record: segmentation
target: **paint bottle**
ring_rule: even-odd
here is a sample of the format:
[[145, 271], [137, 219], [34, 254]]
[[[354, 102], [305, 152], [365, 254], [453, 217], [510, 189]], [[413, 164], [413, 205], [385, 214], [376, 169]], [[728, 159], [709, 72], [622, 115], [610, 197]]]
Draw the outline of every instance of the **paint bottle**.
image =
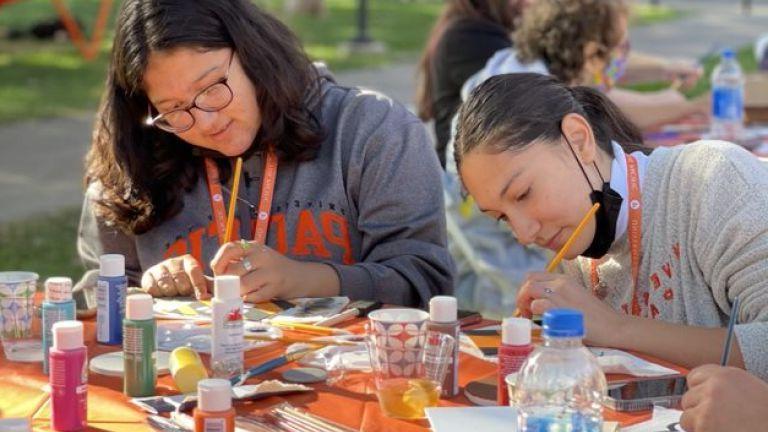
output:
[[227, 379], [243, 374], [243, 341], [244, 337], [243, 322], [243, 302], [240, 296], [240, 277], [231, 275], [215, 276], [214, 283], [214, 296], [212, 302], [211, 365], [214, 377]]
[[42, 318], [43, 332], [42, 336], [43, 348], [43, 373], [47, 375], [49, 372], [49, 358], [48, 354], [52, 343], [52, 327], [56, 322], [68, 320], [75, 320], [76, 308], [75, 303], [72, 297], [72, 280], [67, 277], [50, 277], [45, 282], [45, 299], [42, 305]]
[[154, 395], [157, 380], [156, 357], [156, 325], [153, 314], [153, 297], [148, 294], [135, 294], [127, 297], [126, 302], [126, 316], [123, 322], [124, 391], [126, 395], [132, 397], [145, 397]]
[[454, 347], [449, 365], [441, 386], [441, 396], [449, 398], [455, 396], [459, 393], [458, 378], [459, 335], [460, 327], [457, 315], [457, 301], [455, 297], [447, 296], [435, 296], [429, 302], [430, 316], [427, 326], [427, 330], [445, 334], [452, 336], [455, 342]]
[[509, 396], [505, 379], [508, 374], [517, 373], [534, 348], [531, 342], [531, 321], [525, 318], [521, 318], [509, 317], [502, 320], [502, 339], [498, 354], [497, 403], [502, 406], [509, 406]]
[[194, 432], [234, 432], [235, 428], [235, 410], [232, 406], [231, 393], [231, 386], [229, 381], [224, 379], [205, 379], [198, 382], [198, 396], [197, 405], [193, 414], [195, 426]]
[[87, 428], [87, 350], [83, 342], [83, 324], [78, 321], [61, 321], [54, 324], [52, 328], [52, 335], [53, 343], [49, 351], [50, 361], [49, 383], [51, 388], [51, 420], [52, 430], [60, 432], [79, 431]]
[[122, 322], [125, 310], [125, 299], [127, 288], [127, 279], [125, 275], [125, 261], [123, 255], [115, 254], [100, 255], [100, 270], [97, 285], [97, 342], [114, 345], [122, 343]]

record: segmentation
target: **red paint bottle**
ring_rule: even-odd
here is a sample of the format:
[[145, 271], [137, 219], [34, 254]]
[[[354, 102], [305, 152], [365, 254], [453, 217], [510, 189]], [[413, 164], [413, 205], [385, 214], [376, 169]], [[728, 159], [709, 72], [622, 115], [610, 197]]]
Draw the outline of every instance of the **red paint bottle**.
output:
[[525, 361], [534, 348], [531, 342], [531, 320], [524, 318], [505, 318], [502, 322], [502, 342], [499, 348], [498, 357], [497, 404], [504, 406], [509, 406], [509, 396], [505, 379], [508, 374], [514, 373], [518, 372]]

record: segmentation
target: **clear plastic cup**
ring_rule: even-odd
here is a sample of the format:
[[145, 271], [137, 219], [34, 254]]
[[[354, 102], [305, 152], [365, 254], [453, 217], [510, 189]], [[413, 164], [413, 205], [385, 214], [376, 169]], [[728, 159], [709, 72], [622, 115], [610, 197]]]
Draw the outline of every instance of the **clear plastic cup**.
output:
[[389, 417], [405, 419], [420, 419], [425, 417], [424, 409], [438, 405], [443, 377], [452, 358], [453, 348], [456, 341], [450, 335], [426, 331], [427, 312], [414, 309], [390, 309], [378, 311], [369, 315], [371, 322], [368, 328], [368, 339], [367, 344], [374, 376], [376, 392], [382, 411]]

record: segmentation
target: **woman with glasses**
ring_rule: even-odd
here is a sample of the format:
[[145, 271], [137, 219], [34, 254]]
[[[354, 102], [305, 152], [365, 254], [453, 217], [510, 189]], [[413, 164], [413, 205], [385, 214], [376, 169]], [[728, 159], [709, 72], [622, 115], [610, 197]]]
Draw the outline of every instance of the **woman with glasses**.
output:
[[[378, 94], [340, 86], [310, 62], [294, 34], [278, 20], [249, 1], [124, 0], [117, 24], [106, 89], [87, 163], [87, 190], [80, 226], [78, 250], [89, 269], [96, 269], [101, 253], [123, 253], [130, 282], [157, 296], [195, 295], [201, 299], [211, 295], [211, 275], [232, 274], [240, 276], [243, 296], [253, 302], [282, 298], [341, 295], [404, 305], [424, 305], [431, 296], [452, 289], [452, 264], [446, 246], [438, 163], [421, 123], [402, 106]], [[243, 158], [233, 238], [224, 238], [234, 161]], [[80, 289], [92, 288], [97, 270], [90, 270], [80, 282]]]
[[[479, 86], [459, 110], [455, 141], [455, 159], [461, 179], [483, 214], [508, 226], [521, 244], [536, 244], [556, 253], [568, 242], [562, 273], [530, 272], [517, 295], [517, 307], [526, 317], [554, 308], [574, 308], [584, 312], [587, 341], [592, 345], [638, 351], [687, 367], [720, 362], [730, 316], [737, 313], [729, 364], [768, 380], [768, 218], [768, 170], [760, 160], [737, 145], [720, 141], [702, 141], [683, 146], [649, 149], [642, 146], [642, 134], [603, 93], [587, 86], [568, 86], [548, 75], [527, 73], [494, 76]], [[569, 241], [583, 219], [585, 228]]]
[[642, 129], [674, 121], [692, 114], [707, 114], [709, 107], [707, 96], [690, 102], [678, 91], [672, 88], [654, 92], [638, 92], [614, 87], [627, 69], [634, 69], [638, 72], [646, 67], [658, 69], [659, 63], [652, 61], [646, 56], [630, 62], [628, 22], [629, 9], [623, 0], [536, 0], [526, 11], [521, 22], [513, 36], [514, 48], [500, 50], [488, 61], [483, 69], [468, 79], [461, 92], [465, 99], [467, 94], [490, 76], [505, 73], [527, 72], [548, 73], [571, 85], [593, 86], [605, 92], [625, 113], [636, 124]]

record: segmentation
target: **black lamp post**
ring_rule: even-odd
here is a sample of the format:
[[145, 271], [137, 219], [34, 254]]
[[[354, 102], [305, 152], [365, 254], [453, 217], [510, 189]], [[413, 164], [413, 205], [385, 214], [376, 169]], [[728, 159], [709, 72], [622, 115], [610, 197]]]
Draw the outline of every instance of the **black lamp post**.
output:
[[356, 44], [366, 44], [372, 42], [372, 40], [368, 35], [368, 0], [358, 0], [357, 27], [357, 35], [353, 38], [352, 42]]

